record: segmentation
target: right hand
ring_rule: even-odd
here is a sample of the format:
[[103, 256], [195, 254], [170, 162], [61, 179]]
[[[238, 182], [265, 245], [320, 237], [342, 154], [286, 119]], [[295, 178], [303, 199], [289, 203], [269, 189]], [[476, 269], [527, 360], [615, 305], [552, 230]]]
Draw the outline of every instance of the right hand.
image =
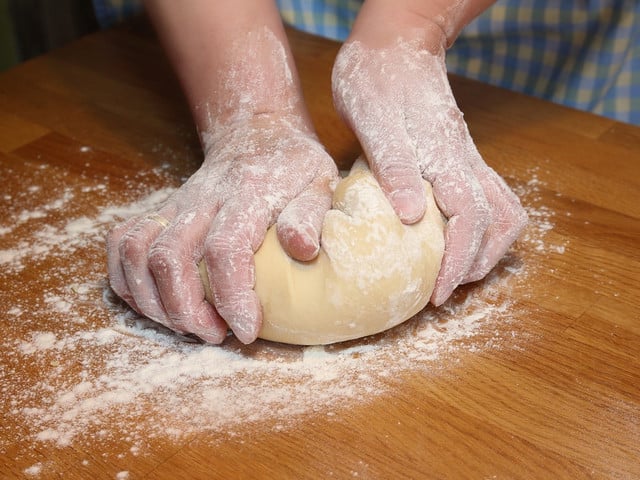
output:
[[[308, 261], [317, 255], [323, 218], [331, 203], [333, 188], [338, 179], [337, 168], [303, 118], [297, 114], [287, 113], [260, 113], [231, 124], [216, 132], [205, 151], [205, 159], [200, 169], [154, 213], [167, 220], [165, 227], [150, 215], [132, 219], [110, 231], [107, 244], [110, 283], [114, 291], [139, 313], [182, 333], [193, 333], [209, 343], [222, 343], [229, 327], [242, 342], [249, 343], [256, 339], [262, 323], [261, 305], [253, 288], [255, 278], [253, 254], [259, 248], [269, 227], [276, 222], [281, 245], [293, 258]], [[214, 296], [214, 306], [207, 303], [197, 266], [201, 259], [205, 262]]]

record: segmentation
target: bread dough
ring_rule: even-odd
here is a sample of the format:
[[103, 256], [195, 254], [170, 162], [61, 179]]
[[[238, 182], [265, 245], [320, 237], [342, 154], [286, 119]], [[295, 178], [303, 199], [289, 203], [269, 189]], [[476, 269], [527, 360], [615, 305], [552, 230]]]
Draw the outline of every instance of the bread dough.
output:
[[[269, 229], [263, 243], [255, 255], [256, 291], [263, 307], [263, 324], [258, 337], [279, 342], [304, 345], [328, 344], [362, 337], [384, 331], [405, 321], [425, 307], [431, 295], [439, 269], [444, 249], [443, 220], [433, 198], [430, 185], [425, 182], [427, 210], [422, 220], [410, 226], [401, 223], [364, 161], [356, 161], [349, 175], [339, 183], [334, 194], [333, 206], [324, 219], [320, 252], [314, 261], [301, 262], [291, 259], [280, 246], [274, 226]], [[201, 273], [209, 302], [212, 297], [205, 270], [201, 263]]]

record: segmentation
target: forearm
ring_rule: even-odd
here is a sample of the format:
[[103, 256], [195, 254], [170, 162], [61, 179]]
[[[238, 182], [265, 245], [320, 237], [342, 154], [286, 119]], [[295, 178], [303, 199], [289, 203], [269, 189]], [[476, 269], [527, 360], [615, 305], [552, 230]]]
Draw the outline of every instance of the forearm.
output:
[[357, 18], [351, 33], [350, 40], [357, 40], [361, 41], [369, 46], [382, 48], [394, 43], [401, 37], [407, 40], [421, 40], [426, 48], [434, 52], [441, 49], [446, 48], [452, 44], [464, 26], [497, 0], [399, 0], [392, 2], [385, 0], [366, 0]]
[[200, 132], [209, 132], [220, 122], [234, 121], [234, 117], [290, 109], [303, 109], [299, 84], [283, 26], [275, 2], [270, 0], [191, 0], [179, 3], [172, 0], [146, 0], [146, 8], [180, 80]]

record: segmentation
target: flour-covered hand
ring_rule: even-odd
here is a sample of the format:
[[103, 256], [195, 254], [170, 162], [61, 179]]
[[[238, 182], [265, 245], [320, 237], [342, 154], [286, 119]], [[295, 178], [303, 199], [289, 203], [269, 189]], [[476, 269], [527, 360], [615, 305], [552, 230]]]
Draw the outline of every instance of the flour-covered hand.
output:
[[[109, 273], [113, 290], [140, 313], [182, 333], [192, 333], [211, 343], [219, 343], [225, 338], [228, 325], [242, 342], [249, 343], [255, 339], [261, 326], [261, 306], [254, 289], [254, 268], [253, 255], [262, 242], [268, 227], [276, 222], [281, 243], [292, 256], [301, 260], [309, 260], [317, 254], [323, 218], [331, 203], [332, 187], [337, 178], [336, 165], [299, 118], [274, 115], [255, 116], [242, 123], [217, 131], [215, 138], [211, 138], [203, 165], [155, 214], [133, 219], [113, 229], [108, 238]], [[205, 261], [216, 305], [207, 304], [197, 265], [201, 260]]]
[[[275, 223], [281, 245], [293, 257], [300, 260], [311, 260], [319, 251], [321, 228], [325, 213], [330, 207], [334, 183], [339, 178], [336, 166], [319, 142], [303, 100], [302, 91], [280, 16], [275, 2], [183, 1], [148, 0], [146, 10], [158, 31], [177, 73], [192, 111], [204, 151], [204, 160], [200, 169], [154, 214], [132, 220], [114, 229], [108, 239], [109, 274], [112, 288], [137, 311], [179, 332], [196, 334], [209, 343], [220, 343], [226, 337], [228, 326], [244, 344], [255, 340], [261, 327], [262, 309], [254, 287], [254, 252], [259, 248], [269, 227]], [[213, 306], [207, 302], [197, 266], [204, 261], [213, 295]]]
[[425, 48], [423, 41], [398, 39], [382, 47], [370, 47], [358, 41], [346, 42], [336, 60], [333, 75], [333, 90], [336, 107], [359, 138], [373, 171], [396, 212], [404, 223], [413, 223], [422, 217], [425, 207], [422, 177], [431, 183], [438, 206], [448, 221], [445, 230], [445, 252], [438, 278], [431, 300], [435, 305], [442, 304], [459, 284], [478, 280], [484, 277], [502, 257], [526, 224], [526, 215], [516, 196], [497, 173], [486, 165], [473, 142], [462, 115], [455, 101], [447, 78], [443, 48]]

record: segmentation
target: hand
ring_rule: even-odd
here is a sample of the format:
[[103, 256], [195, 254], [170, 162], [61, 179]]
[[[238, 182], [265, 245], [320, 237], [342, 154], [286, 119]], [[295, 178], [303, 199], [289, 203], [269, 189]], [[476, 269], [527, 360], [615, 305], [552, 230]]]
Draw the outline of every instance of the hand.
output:
[[431, 302], [436, 305], [442, 304], [459, 284], [476, 281], [484, 277], [502, 257], [526, 224], [526, 215], [517, 198], [498, 174], [486, 165], [475, 147], [461, 113], [456, 104], [447, 79], [443, 48], [425, 48], [423, 42], [398, 39], [383, 47], [371, 48], [358, 41], [347, 42], [338, 54], [333, 73], [333, 90], [336, 107], [358, 137], [376, 177], [396, 212], [404, 223], [414, 223], [423, 216], [425, 207], [422, 177], [431, 183], [438, 206], [448, 221], [445, 231], [445, 252]]
[[[249, 343], [257, 337], [261, 324], [261, 307], [254, 289], [254, 268], [253, 255], [262, 242], [268, 227], [276, 222], [280, 241], [286, 251], [299, 260], [310, 260], [319, 252], [319, 239], [324, 215], [331, 205], [332, 187], [338, 176], [336, 166], [302, 118], [292, 114], [277, 114], [260, 113], [217, 130], [215, 138], [209, 139], [203, 165], [155, 214], [130, 220], [112, 230], [108, 238], [109, 276], [113, 290], [141, 314], [153, 319], [178, 332], [195, 334], [210, 343], [222, 343], [229, 326], [241, 341]], [[201, 259], [205, 261], [215, 301], [213, 306], [206, 302], [197, 266]]]

